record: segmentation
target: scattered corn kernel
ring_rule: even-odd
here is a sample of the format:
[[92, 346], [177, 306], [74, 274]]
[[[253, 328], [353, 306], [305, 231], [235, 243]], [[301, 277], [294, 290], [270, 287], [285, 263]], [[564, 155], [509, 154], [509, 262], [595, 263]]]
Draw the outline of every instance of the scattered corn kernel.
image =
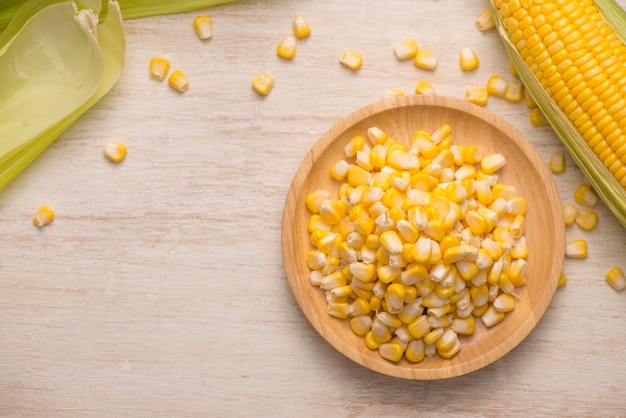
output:
[[517, 80], [510, 80], [507, 84], [506, 89], [503, 95], [504, 99], [510, 102], [517, 103], [523, 101], [524, 97], [524, 93], [523, 86], [521, 82]]
[[598, 216], [596, 212], [590, 209], [579, 208], [575, 217], [575, 221], [577, 225], [581, 228], [585, 230], [590, 230], [594, 229], [597, 224], [598, 220]]
[[549, 125], [547, 120], [542, 112], [539, 107], [535, 107], [531, 109], [530, 116], [530, 121], [533, 126], [545, 126]]
[[296, 39], [291, 36], [284, 36], [280, 41], [277, 47], [277, 55], [282, 58], [287, 59], [294, 59], [296, 52]]
[[418, 50], [418, 46], [415, 40], [409, 38], [405, 40], [394, 48], [394, 52], [398, 60], [403, 60], [414, 59], [417, 54]]
[[466, 89], [465, 96], [465, 100], [477, 105], [481, 106], [485, 106], [488, 101], [488, 93], [486, 88], [481, 86], [473, 86]]
[[275, 79], [270, 73], [266, 72], [257, 76], [253, 81], [252, 86], [255, 91], [259, 94], [265, 96], [269, 94], [272, 89], [274, 85]]
[[387, 98], [404, 96], [405, 94], [402, 90], [398, 89], [386, 89], [383, 93], [383, 98]]
[[496, 75], [489, 76], [486, 87], [488, 94], [492, 96], [503, 97], [506, 91], [508, 84], [506, 80], [500, 76]]
[[482, 10], [480, 14], [476, 17], [475, 24], [477, 28], [481, 31], [486, 31], [495, 28], [495, 23], [492, 15], [489, 9], [487, 8]]
[[173, 70], [169, 77], [168, 82], [169, 86], [180, 92], [185, 92], [189, 87], [189, 82], [185, 74], [180, 70]]
[[150, 62], [150, 73], [151, 77], [160, 81], [165, 79], [169, 71], [170, 66], [170, 62], [167, 58], [161, 57], [153, 57]]
[[119, 142], [112, 141], [105, 144], [104, 149], [104, 155], [110, 160], [116, 163], [121, 162], [125, 158], [127, 151], [127, 147], [123, 144]]
[[581, 184], [577, 189], [574, 194], [574, 198], [576, 202], [584, 206], [590, 207], [594, 207], [598, 201], [598, 197], [595, 191], [590, 185], [586, 184]]
[[340, 63], [346, 67], [354, 71], [358, 70], [362, 64], [362, 55], [359, 51], [345, 50], [341, 55], [340, 59]]
[[471, 71], [477, 68], [479, 64], [479, 60], [477, 55], [470, 47], [464, 47], [460, 49], [459, 60], [460, 66], [463, 71]]
[[565, 286], [567, 282], [567, 274], [566, 276], [565, 272], [561, 271], [557, 285], [558, 288]]
[[614, 267], [605, 275], [605, 279], [608, 284], [616, 291], [620, 291], [626, 288], [626, 279], [620, 267]]
[[564, 217], [565, 225], [568, 226], [572, 225], [575, 221], [577, 213], [578, 213], [578, 209], [575, 205], [571, 203], [568, 203], [563, 206], [563, 213]]
[[581, 259], [587, 257], [587, 244], [585, 240], [581, 239], [578, 239], [570, 241], [566, 244], [565, 251], [565, 256], [569, 258], [576, 259]]
[[55, 214], [53, 210], [48, 206], [42, 206], [36, 213], [33, 219], [33, 223], [38, 227], [42, 227], [48, 224], [54, 220]]
[[434, 88], [431, 83], [426, 80], [422, 80], [418, 82], [418, 83], [415, 90], [415, 94], [435, 94], [436, 92]]
[[297, 38], [304, 38], [309, 37], [311, 33], [311, 29], [309, 24], [305, 18], [302, 15], [296, 14], [293, 19], [292, 25], [294, 33]]
[[565, 164], [565, 154], [561, 151], [554, 151], [551, 155], [549, 166], [552, 173], [559, 174], [565, 171], [566, 162]]
[[212, 21], [211, 16], [205, 15], [203, 16], [199, 16], [194, 19], [193, 24], [195, 30], [199, 39], [204, 40], [210, 39], [213, 35]]
[[414, 59], [414, 64], [420, 68], [429, 70], [433, 70], [437, 67], [438, 63], [437, 57], [433, 53], [428, 50], [424, 49], [419, 49]]

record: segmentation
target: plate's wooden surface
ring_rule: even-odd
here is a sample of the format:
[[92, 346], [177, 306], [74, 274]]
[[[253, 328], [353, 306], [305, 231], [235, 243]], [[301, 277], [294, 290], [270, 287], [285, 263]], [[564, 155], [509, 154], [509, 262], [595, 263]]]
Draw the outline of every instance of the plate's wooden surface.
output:
[[[447, 378], [468, 373], [492, 363], [510, 351], [528, 335], [543, 315], [553, 296], [563, 264], [565, 231], [560, 199], [551, 176], [544, 163], [529, 143], [511, 126], [490, 112], [461, 100], [437, 96], [421, 96], [414, 95], [384, 100], [365, 107], [343, 119], [322, 136], [309, 152], [295, 175], [287, 198], [282, 221], [282, 252], [288, 279], [294, 295], [304, 314], [321, 336], [340, 352], [357, 363], [381, 373], [402, 378], [425, 380]], [[347, 320], [339, 320], [328, 315], [323, 291], [310, 285], [309, 271], [304, 258], [310, 247], [307, 225], [309, 215], [304, 202], [307, 193], [322, 188], [336, 192], [339, 185], [329, 175], [329, 168], [342, 157], [345, 144], [356, 134], [364, 135], [370, 126], [378, 126], [396, 140], [406, 142], [418, 128], [432, 132], [444, 122], [451, 124], [453, 144], [463, 145], [478, 144], [485, 154], [499, 152], [507, 158], [507, 164], [499, 173], [502, 183], [514, 185], [519, 195], [528, 201], [526, 236], [529, 248], [527, 284], [518, 289], [519, 300], [514, 311], [508, 315], [502, 323], [487, 331], [478, 320], [476, 333], [469, 337], [461, 337], [462, 347], [458, 355], [447, 360], [434, 356], [414, 365], [405, 360], [395, 364], [381, 358], [376, 350], [368, 350], [363, 340], [351, 331]]]

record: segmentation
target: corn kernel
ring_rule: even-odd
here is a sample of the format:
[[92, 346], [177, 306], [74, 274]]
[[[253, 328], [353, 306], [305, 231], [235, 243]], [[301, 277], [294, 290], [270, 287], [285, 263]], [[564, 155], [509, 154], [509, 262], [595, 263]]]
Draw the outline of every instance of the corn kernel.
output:
[[578, 209], [575, 205], [571, 203], [566, 203], [568, 204], [563, 205], [563, 212], [565, 225], [568, 226], [572, 225], [575, 221], [577, 213], [578, 213]]
[[587, 255], [587, 244], [585, 240], [581, 239], [577, 239], [567, 243], [565, 249], [565, 256], [569, 258], [578, 259], [585, 258]]
[[565, 160], [565, 154], [561, 151], [554, 151], [551, 156], [549, 166], [552, 173], [559, 174], [564, 172], [566, 167]]
[[510, 102], [517, 103], [521, 102], [524, 98], [523, 86], [521, 82], [517, 80], [510, 80], [507, 84], [506, 90], [503, 95], [504, 99]]
[[565, 272], [561, 271], [557, 285], [558, 288], [565, 286], [567, 282], [567, 274], [566, 276]]
[[294, 37], [290, 36], [284, 36], [280, 41], [277, 47], [276, 51], [278, 56], [285, 59], [294, 59], [296, 52], [296, 41]]
[[213, 34], [212, 23], [211, 16], [199, 16], [194, 19], [193, 24], [195, 30], [198, 37], [202, 40], [206, 40], [212, 38]]
[[417, 43], [412, 39], [406, 39], [401, 43], [394, 48], [394, 52], [398, 60], [404, 60], [413, 59], [417, 55], [418, 49]]
[[292, 23], [294, 34], [297, 38], [304, 38], [309, 37], [311, 33], [311, 29], [309, 24], [305, 18], [302, 15], [296, 14], [293, 19]]
[[265, 96], [269, 94], [273, 87], [275, 82], [274, 76], [267, 72], [258, 75], [253, 81], [252, 86], [255, 91], [260, 95]]
[[435, 94], [436, 92], [434, 88], [431, 83], [426, 80], [422, 80], [418, 82], [418, 83], [415, 90], [415, 94]]
[[495, 23], [491, 14], [490, 10], [487, 8], [482, 10], [480, 14], [476, 17], [475, 22], [476, 27], [481, 31], [486, 31], [495, 28]]
[[340, 63], [346, 67], [354, 71], [358, 70], [362, 64], [362, 54], [356, 51], [346, 50], [341, 54], [340, 59]]
[[170, 61], [163, 57], [153, 57], [150, 62], [150, 67], [149, 65], [150, 73], [151, 77], [160, 81], [164, 80], [167, 75], [169, 71], [170, 65]]
[[579, 208], [577, 212], [575, 217], [575, 221], [577, 225], [581, 228], [585, 230], [590, 230], [594, 229], [597, 224], [598, 220], [598, 216], [596, 212], [590, 209]]
[[531, 110], [530, 117], [530, 121], [533, 126], [546, 126], [548, 125], [548, 121], [543, 114], [539, 107], [535, 107]]
[[605, 279], [608, 284], [616, 291], [620, 291], [626, 288], [626, 279], [620, 267], [614, 267], [605, 275]]
[[174, 70], [168, 78], [168, 82], [169, 86], [176, 90], [180, 92], [185, 92], [189, 87], [189, 82], [185, 74], [180, 70]]
[[423, 49], [419, 49], [414, 59], [414, 64], [420, 68], [429, 70], [433, 70], [437, 67], [438, 61], [435, 55], [433, 55], [429, 50]]
[[574, 196], [575, 201], [580, 204], [584, 206], [590, 207], [594, 207], [598, 201], [598, 197], [595, 191], [590, 185], [586, 184], [582, 184], [576, 189]]
[[110, 160], [116, 163], [121, 162], [126, 157], [127, 149], [125, 145], [119, 142], [112, 141], [105, 144], [103, 150], [105, 156]]
[[460, 51], [459, 60], [461, 69], [464, 71], [469, 71], [473, 70], [477, 68], [479, 64], [479, 60], [477, 55], [471, 48], [467, 47], [463, 47]]
[[33, 219], [33, 223], [38, 227], [42, 227], [48, 224], [54, 220], [55, 214], [53, 210], [48, 206], [42, 206], [36, 213]]
[[501, 77], [496, 75], [491, 75], [488, 80], [486, 87], [488, 94], [492, 96], [503, 97], [507, 89], [508, 83], [505, 79]]

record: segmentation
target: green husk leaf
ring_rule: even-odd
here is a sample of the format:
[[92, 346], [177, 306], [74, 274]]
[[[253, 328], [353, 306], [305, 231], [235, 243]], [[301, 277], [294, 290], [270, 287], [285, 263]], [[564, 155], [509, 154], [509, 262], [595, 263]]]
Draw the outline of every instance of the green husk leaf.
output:
[[[564, 146], [586, 177], [599, 196], [624, 227], [626, 227], [626, 192], [589, 146], [574, 126], [564, 114], [541, 85], [539, 81], [526, 64], [508, 36], [492, 0], [490, 0], [489, 5], [500, 37], [522, 82], [560, 139]], [[621, 8], [612, 0], [596, 0], [596, 4], [607, 21], [615, 30], [623, 35], [626, 31], [626, 16]]]
[[[235, 1], [236, 0], [187, 0], [183, 1], [163, 0], [118, 0], [125, 20], [144, 17], [170, 14], [195, 10], [211, 7]], [[103, 12], [106, 13], [106, 4], [103, 9]]]
[[49, 4], [33, 14], [7, 43], [0, 58], [0, 72], [3, 76], [0, 80], [0, 131], [4, 133], [0, 141], [0, 189], [2, 189], [81, 115], [105, 95], [115, 83], [123, 69], [125, 45], [121, 14], [118, 5], [112, 0], [109, 5], [110, 11], [103, 23], [98, 24], [98, 15], [87, 9], [78, 10], [73, 2], [48, 2], [36, 0], [38, 4]]

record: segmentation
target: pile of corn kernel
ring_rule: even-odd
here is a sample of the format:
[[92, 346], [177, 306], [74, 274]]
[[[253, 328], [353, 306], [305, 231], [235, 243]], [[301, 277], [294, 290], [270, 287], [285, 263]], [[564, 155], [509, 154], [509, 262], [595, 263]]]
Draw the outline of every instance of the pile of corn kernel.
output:
[[501, 154], [484, 155], [479, 147], [452, 145], [452, 126], [444, 124], [433, 132], [416, 131], [408, 146], [390, 137], [378, 127], [369, 128], [365, 137], [358, 134], [345, 145], [344, 157], [331, 168], [330, 175], [341, 184], [337, 196], [322, 188], [306, 195], [306, 205], [311, 214], [308, 224], [312, 248], [306, 255], [311, 283], [324, 291], [329, 314], [337, 318], [348, 319], [351, 329], [364, 339], [365, 344], [389, 361], [397, 362], [404, 358], [414, 363], [436, 354], [446, 359], [455, 356], [461, 348], [460, 336], [473, 334], [478, 319], [488, 328], [500, 323], [515, 306], [516, 288], [525, 284], [528, 252], [525, 235], [526, 200], [516, 193], [515, 187], [500, 182], [498, 172], [507, 162]]

